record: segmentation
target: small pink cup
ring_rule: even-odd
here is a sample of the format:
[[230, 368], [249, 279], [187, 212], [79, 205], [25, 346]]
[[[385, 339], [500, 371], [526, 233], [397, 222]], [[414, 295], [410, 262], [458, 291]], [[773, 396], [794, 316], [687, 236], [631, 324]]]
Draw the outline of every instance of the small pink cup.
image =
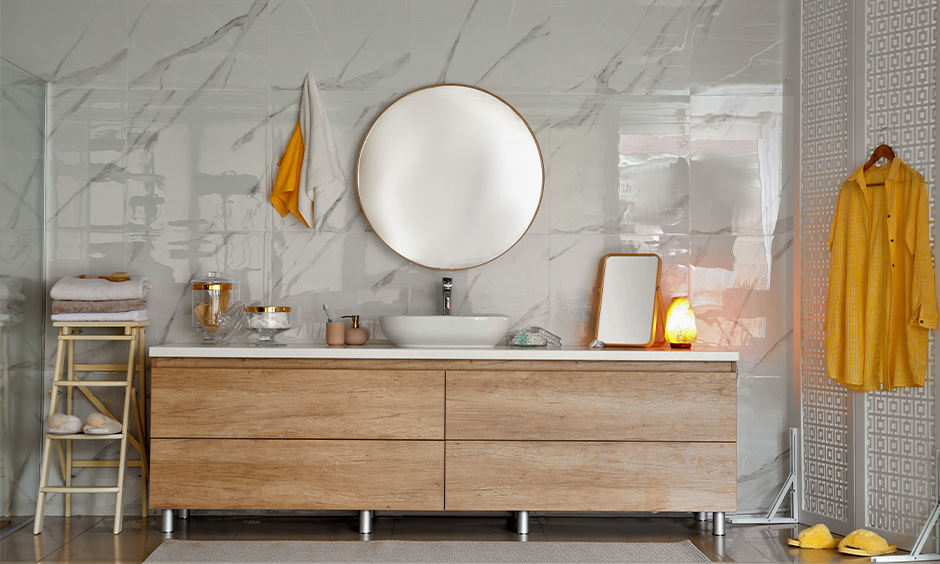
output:
[[345, 322], [339, 321], [335, 321], [331, 322], [327, 322], [325, 340], [328, 346], [343, 346], [345, 343], [345, 331], [346, 329]]

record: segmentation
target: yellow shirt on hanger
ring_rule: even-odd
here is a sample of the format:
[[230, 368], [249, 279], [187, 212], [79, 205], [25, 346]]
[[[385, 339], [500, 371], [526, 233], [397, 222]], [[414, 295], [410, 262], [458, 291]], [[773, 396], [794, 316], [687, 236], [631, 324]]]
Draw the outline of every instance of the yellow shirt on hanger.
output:
[[923, 386], [927, 371], [929, 330], [937, 328], [938, 316], [932, 250], [929, 237], [929, 201], [924, 177], [897, 157], [883, 166], [857, 170], [842, 186], [830, 231], [829, 248], [831, 255], [826, 320], [826, 364], [828, 376], [852, 389], [866, 391], [904, 386]]

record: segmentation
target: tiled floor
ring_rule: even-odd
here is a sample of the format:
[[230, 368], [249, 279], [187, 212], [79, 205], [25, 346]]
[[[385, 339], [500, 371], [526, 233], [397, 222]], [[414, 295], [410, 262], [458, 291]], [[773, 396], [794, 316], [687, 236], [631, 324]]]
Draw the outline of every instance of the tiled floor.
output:
[[[4, 563], [140, 563], [166, 538], [202, 540], [359, 540], [357, 515], [294, 514], [260, 512], [232, 515], [193, 515], [187, 520], [177, 520], [174, 533], [164, 534], [159, 531], [160, 519], [154, 515], [143, 524], [139, 517], [126, 519], [121, 535], [112, 535], [113, 519], [106, 517], [46, 517], [43, 534], [33, 536], [31, 524], [0, 540], [0, 560]], [[796, 528], [789, 526], [727, 526], [726, 537], [711, 536], [710, 523], [698, 523], [688, 517], [556, 516], [533, 516], [527, 541], [655, 541], [662, 542], [690, 540], [713, 562], [863, 563], [868, 559], [841, 555], [834, 551], [803, 551], [785, 546], [787, 537], [796, 536]], [[523, 538], [514, 533], [508, 515], [447, 516], [429, 515], [384, 516], [378, 514], [370, 538], [377, 540], [468, 540], [518, 542]]]

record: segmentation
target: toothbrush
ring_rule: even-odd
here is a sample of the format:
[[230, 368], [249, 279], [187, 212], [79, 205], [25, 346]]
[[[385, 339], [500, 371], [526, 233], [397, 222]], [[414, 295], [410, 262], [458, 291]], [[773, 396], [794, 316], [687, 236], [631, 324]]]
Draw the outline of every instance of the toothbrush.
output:
[[328, 320], [328, 322], [332, 322], [333, 320], [333, 316], [330, 311], [327, 305], [323, 303], [323, 310], [324, 310]]

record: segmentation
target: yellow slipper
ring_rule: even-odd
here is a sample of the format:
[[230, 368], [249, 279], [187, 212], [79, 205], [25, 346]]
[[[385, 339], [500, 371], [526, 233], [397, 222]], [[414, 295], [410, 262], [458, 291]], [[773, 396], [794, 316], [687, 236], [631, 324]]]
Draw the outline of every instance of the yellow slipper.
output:
[[862, 529], [857, 529], [841, 540], [838, 545], [838, 551], [847, 554], [861, 556], [876, 556], [894, 553], [897, 551], [897, 545], [892, 543], [888, 543], [880, 536], [870, 531]]
[[799, 532], [798, 539], [788, 538], [788, 545], [808, 549], [832, 549], [837, 547], [838, 543], [832, 536], [828, 528], [823, 524], [818, 524]]

